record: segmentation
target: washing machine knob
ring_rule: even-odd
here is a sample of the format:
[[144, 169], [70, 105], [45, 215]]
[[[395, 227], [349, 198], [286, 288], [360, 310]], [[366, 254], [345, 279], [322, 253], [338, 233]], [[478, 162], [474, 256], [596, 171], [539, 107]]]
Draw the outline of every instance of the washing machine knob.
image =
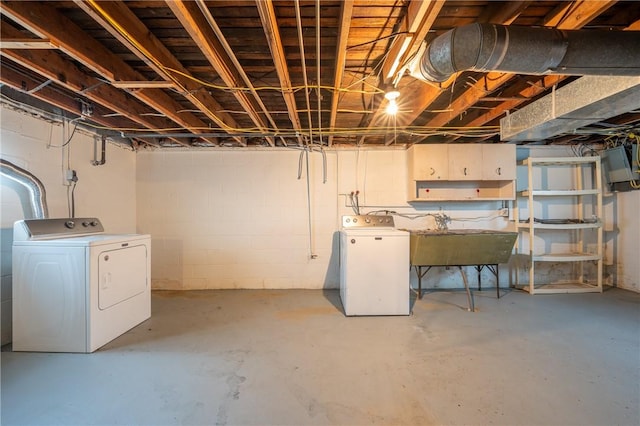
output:
[[82, 221], [82, 225], [83, 227], [87, 227], [91, 224], [89, 222], [85, 221], [83, 223]]
[[69, 229], [73, 229], [75, 226], [75, 222], [70, 220], [65, 222], [65, 227], [67, 227]]
[[90, 224], [93, 228], [94, 227], [98, 225], [98, 222], [94, 220], [95, 221], [91, 221]]

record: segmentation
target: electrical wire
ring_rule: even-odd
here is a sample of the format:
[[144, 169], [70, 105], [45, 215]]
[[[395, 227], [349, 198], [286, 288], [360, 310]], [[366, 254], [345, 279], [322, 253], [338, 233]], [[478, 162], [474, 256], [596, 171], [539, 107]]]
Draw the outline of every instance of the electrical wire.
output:
[[53, 145], [49, 144], [48, 143], [47, 148], [63, 148], [70, 144], [71, 141], [78, 127], [77, 119], [76, 119], [74, 124], [75, 124], [71, 134], [65, 142], [61, 145]]
[[68, 208], [69, 212], [69, 217], [74, 219], [75, 215], [75, 191], [77, 183], [75, 180], [72, 185], [67, 189], [69, 196], [69, 189], [70, 191], [70, 199]]
[[174, 73], [198, 83], [208, 88], [220, 90], [226, 92], [242, 91], [244, 92], [253, 90], [260, 91], [273, 91], [283, 93], [287, 91], [297, 92], [311, 88], [327, 90], [333, 92], [360, 93], [369, 94], [384, 93], [384, 91], [371, 84], [371, 87], [375, 90], [368, 91], [353, 89], [349, 89], [332, 86], [317, 85], [303, 86], [293, 86], [289, 89], [283, 89], [282, 87], [274, 86], [262, 86], [254, 87], [253, 89], [244, 87], [235, 87], [231, 88], [227, 86], [218, 85], [198, 78], [192, 75], [170, 67], [162, 66], [162, 69], [169, 72]]

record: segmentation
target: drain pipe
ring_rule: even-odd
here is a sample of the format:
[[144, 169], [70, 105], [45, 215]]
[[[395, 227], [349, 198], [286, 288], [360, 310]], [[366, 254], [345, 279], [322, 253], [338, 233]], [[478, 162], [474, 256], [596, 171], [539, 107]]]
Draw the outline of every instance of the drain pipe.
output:
[[607, 75], [630, 76], [640, 74], [640, 31], [562, 30], [550, 28], [537, 28], [474, 23], [453, 29], [435, 38], [408, 66], [411, 75], [419, 79], [434, 82], [443, 82], [457, 72], [466, 70], [483, 72], [490, 71], [536, 75], [545, 74], [578, 75]]
[[29, 172], [6, 160], [0, 158], [0, 174], [5, 177], [25, 187], [29, 193], [34, 217], [38, 219], [49, 218], [46, 198], [46, 194], [45, 187], [39, 179]]

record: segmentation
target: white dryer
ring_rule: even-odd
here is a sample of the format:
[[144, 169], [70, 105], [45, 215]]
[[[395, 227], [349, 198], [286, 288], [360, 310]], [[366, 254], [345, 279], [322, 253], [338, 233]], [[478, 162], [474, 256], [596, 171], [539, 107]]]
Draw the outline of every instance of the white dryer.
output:
[[410, 315], [410, 247], [409, 232], [395, 229], [392, 216], [359, 215], [343, 216], [340, 234], [340, 295], [346, 316], [383, 315]]
[[150, 236], [138, 234], [105, 234], [102, 224], [95, 218], [74, 218], [70, 219], [41, 219], [17, 221], [14, 225], [13, 258], [13, 351], [70, 352], [90, 353], [149, 318], [151, 314], [150, 285]]

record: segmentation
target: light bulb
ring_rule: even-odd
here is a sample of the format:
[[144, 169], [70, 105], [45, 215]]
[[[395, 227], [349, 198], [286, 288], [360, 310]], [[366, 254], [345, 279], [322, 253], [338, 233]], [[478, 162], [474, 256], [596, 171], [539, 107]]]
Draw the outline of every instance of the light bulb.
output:
[[396, 99], [390, 99], [388, 103], [386, 109], [386, 113], [390, 115], [394, 115], [397, 114], [398, 110], [398, 106], [395, 100]]

